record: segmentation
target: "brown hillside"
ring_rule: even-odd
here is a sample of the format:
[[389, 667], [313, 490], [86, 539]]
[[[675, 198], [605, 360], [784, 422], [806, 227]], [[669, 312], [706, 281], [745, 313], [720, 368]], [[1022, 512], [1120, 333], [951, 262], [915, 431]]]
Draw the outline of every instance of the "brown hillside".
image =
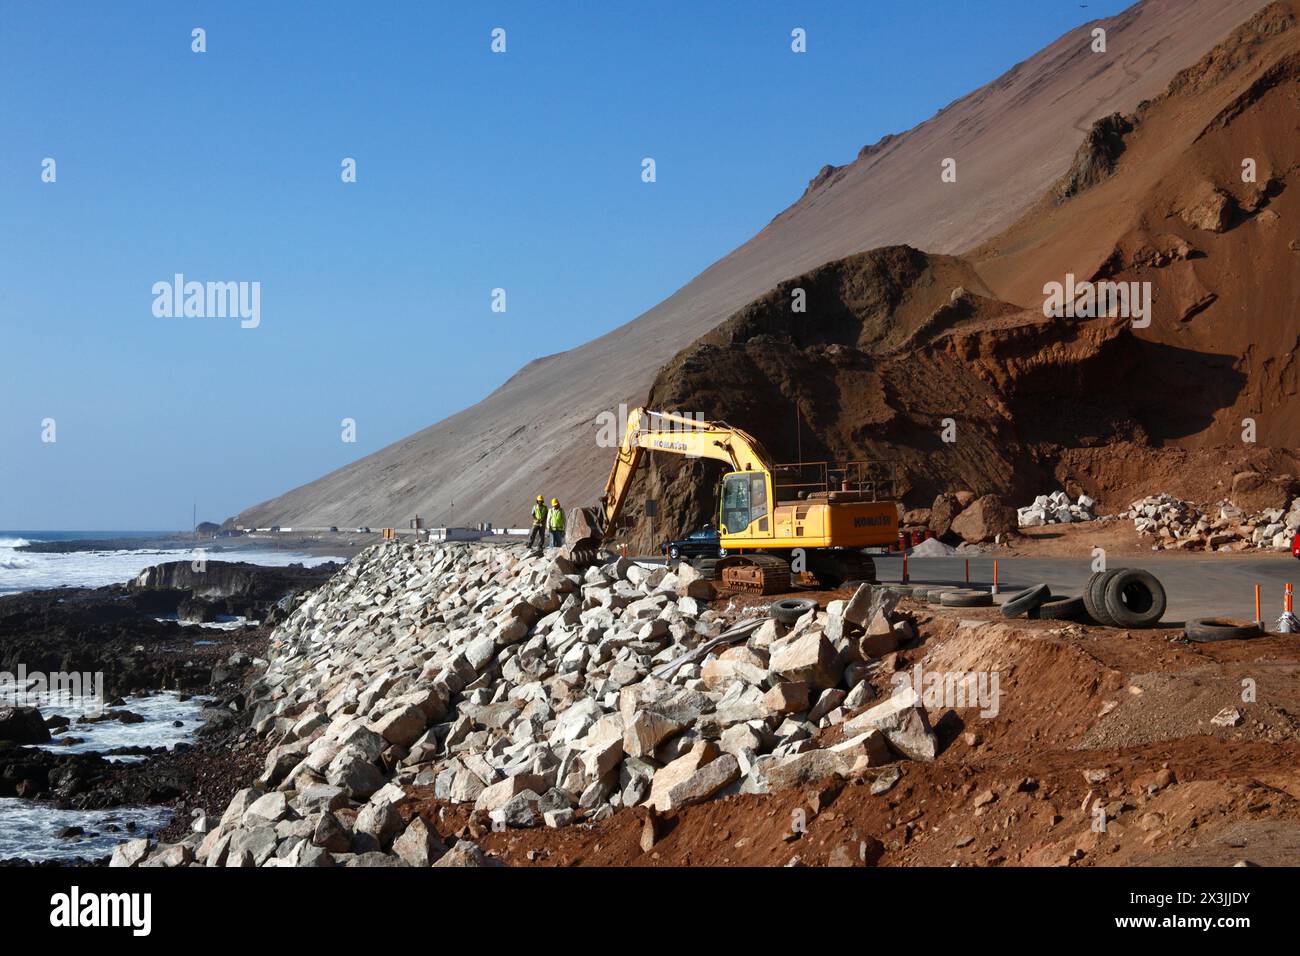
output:
[[[655, 379], [650, 405], [718, 417], [758, 434], [777, 458], [878, 457], [897, 459], [909, 503], [924, 503], [946, 487], [1005, 492], [1021, 502], [1059, 482], [1118, 509], [1135, 496], [1165, 489], [1207, 500], [1222, 496], [1233, 470], [1248, 464], [1295, 473], [1294, 441], [1300, 430], [1294, 355], [1300, 342], [1300, 35], [1294, 2], [1272, 4], [1172, 81], [1168, 90], [1129, 116], [1102, 120], [1066, 174], [1016, 224], [958, 259], [895, 246], [841, 260], [779, 285], [679, 354]], [[1063, 282], [1069, 272], [1078, 279], [1150, 282], [1153, 306], [1150, 326], [1134, 327], [1127, 318], [1045, 318], [1044, 283]], [[711, 508], [712, 465], [661, 458], [654, 460], [631, 499], [657, 498], [663, 514], [684, 516], [680, 526], [661, 518], [653, 534], [675, 533], [705, 520]], [[1245, 416], [1258, 421], [1258, 445], [1243, 447], [1239, 436]], [[958, 441], [949, 446], [938, 439], [944, 417], [958, 422]], [[806, 289], [808, 313], [790, 312], [794, 288]], [[1258, 181], [1242, 183], [1242, 160], [1255, 159]], [[637, 527], [643, 544], [652, 531], [643, 520]]]
[[[624, 403], [642, 403], [659, 368], [681, 349], [784, 280], [865, 250], [899, 243], [943, 253], [955, 253], [1008, 227], [1069, 169], [1076, 150], [1097, 116], [1131, 112], [1259, 8], [1265, 0], [1144, 0], [1116, 17], [1080, 26], [994, 81], [955, 102], [921, 125], [862, 150], [854, 162], [825, 170], [803, 196], [754, 237], [649, 312], [582, 347], [530, 363], [485, 400], [411, 437], [239, 515], [239, 524], [403, 526], [415, 512], [434, 522], [447, 521], [452, 500], [457, 521], [519, 521], [539, 489], [569, 501], [590, 499], [609, 471], [608, 451], [595, 444], [595, 417]], [[950, 155], [959, 159], [958, 183], [940, 183], [939, 162]], [[1108, 54], [1090, 52], [1090, 30], [1099, 23], [1107, 28]], [[609, 317], [592, 314], [593, 326]], [[974, 278], [962, 283], [979, 292]]]

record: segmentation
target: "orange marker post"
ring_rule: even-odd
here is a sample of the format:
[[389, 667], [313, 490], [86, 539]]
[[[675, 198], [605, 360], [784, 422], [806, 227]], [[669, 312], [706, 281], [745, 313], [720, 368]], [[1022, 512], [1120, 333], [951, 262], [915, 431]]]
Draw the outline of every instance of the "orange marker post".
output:
[[908, 564], [908, 556], [905, 552], [903, 556], [902, 577], [902, 583], [908, 583], [909, 579]]
[[1261, 586], [1257, 583], [1254, 588], [1255, 596], [1255, 620], [1257, 624], [1262, 626], [1261, 593]]
[[993, 573], [992, 594], [999, 594], [998, 573], [998, 561], [995, 559], [993, 563]]
[[965, 580], [968, 585], [970, 582], [970, 578], [969, 557], [965, 561]]

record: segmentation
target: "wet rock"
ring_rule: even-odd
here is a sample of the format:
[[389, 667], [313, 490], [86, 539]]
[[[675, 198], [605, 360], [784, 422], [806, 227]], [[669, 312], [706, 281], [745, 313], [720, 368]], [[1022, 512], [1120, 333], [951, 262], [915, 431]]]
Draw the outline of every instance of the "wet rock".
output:
[[51, 738], [49, 730], [38, 709], [34, 707], [25, 707], [3, 706], [0, 710], [0, 741], [9, 741], [20, 744], [39, 744], [48, 742]]

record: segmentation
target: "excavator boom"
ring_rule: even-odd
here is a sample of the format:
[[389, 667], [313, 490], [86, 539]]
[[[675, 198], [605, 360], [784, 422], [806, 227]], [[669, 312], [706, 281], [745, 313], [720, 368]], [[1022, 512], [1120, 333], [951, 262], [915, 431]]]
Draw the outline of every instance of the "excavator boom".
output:
[[691, 417], [636, 408], [629, 412], [626, 427], [598, 511], [599, 530], [606, 535], [610, 533], [622, 512], [633, 476], [646, 450], [722, 461], [734, 471], [752, 471], [769, 472], [771, 467], [768, 455], [757, 440], [743, 431], [720, 422], [707, 422]]

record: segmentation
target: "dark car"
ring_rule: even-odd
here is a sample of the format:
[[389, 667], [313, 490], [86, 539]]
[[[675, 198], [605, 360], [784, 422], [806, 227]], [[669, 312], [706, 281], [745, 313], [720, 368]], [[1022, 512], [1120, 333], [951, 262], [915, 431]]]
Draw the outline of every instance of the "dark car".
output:
[[665, 553], [670, 560], [679, 560], [685, 558], [705, 557], [718, 558], [727, 556], [726, 549], [721, 547], [719, 541], [719, 532], [715, 529], [707, 527], [690, 534], [686, 538], [667, 541], [661, 547], [661, 551]]

